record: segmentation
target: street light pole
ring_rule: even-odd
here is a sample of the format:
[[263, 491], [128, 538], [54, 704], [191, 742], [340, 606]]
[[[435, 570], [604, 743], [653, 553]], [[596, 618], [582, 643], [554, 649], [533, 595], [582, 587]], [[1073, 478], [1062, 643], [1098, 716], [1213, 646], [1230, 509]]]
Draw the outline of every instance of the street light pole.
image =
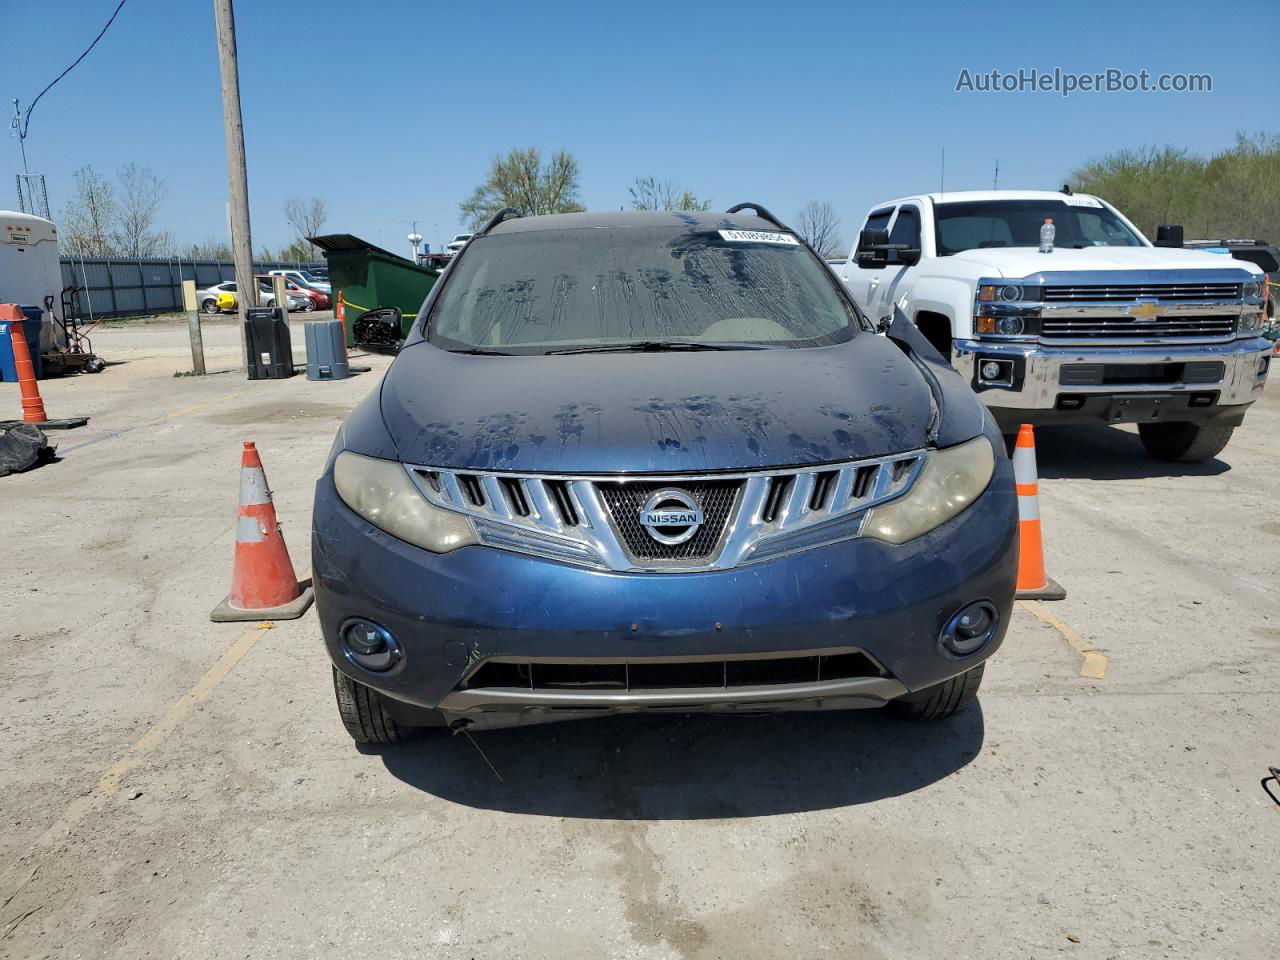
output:
[[213, 0], [217, 35], [223, 105], [229, 187], [231, 239], [235, 267], [242, 364], [247, 364], [247, 346], [245, 338], [246, 310], [258, 306], [257, 286], [253, 273], [246, 162], [238, 74], [238, 64], [233, 5], [233, 0]]

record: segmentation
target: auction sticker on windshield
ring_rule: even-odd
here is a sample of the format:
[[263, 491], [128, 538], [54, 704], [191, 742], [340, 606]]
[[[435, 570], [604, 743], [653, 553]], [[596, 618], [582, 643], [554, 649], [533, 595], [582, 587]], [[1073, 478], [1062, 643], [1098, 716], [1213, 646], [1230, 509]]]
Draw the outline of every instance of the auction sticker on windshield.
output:
[[730, 242], [751, 243], [771, 243], [787, 245], [799, 245], [797, 238], [789, 234], [774, 232], [739, 230], [722, 230], [718, 231], [722, 239]]

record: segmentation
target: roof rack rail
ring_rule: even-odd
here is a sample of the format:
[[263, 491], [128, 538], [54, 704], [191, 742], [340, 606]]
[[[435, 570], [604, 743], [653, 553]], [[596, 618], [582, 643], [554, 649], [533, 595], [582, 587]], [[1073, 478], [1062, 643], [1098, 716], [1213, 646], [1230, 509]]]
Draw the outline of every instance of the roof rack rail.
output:
[[772, 223], [781, 229], [789, 231], [792, 230], [765, 207], [757, 203], [749, 202], [745, 202], [736, 205], [728, 209], [726, 213], [735, 213], [747, 209], [754, 210], [757, 216]]
[[523, 212], [518, 209], [510, 207], [506, 207], [496, 213], [476, 234], [476, 236], [485, 236], [494, 228], [507, 219], [523, 217]]

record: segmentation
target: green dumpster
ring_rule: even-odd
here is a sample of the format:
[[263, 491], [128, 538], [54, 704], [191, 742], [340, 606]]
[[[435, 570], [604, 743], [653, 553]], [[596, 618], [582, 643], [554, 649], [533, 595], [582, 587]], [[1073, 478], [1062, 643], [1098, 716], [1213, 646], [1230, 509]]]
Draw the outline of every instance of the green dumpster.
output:
[[406, 337], [417, 316], [418, 309], [441, 272], [425, 267], [348, 234], [334, 234], [307, 238], [324, 252], [329, 269], [329, 278], [336, 306], [338, 293], [342, 293], [346, 307], [346, 333], [348, 346], [355, 346], [355, 319], [364, 311], [395, 306], [402, 312], [401, 337]]

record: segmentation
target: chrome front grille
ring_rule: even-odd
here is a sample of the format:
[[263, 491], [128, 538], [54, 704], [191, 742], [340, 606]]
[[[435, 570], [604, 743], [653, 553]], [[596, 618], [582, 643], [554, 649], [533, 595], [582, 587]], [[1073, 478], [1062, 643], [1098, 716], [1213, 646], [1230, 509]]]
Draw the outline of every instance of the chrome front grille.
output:
[[1061, 285], [1049, 285], [1044, 287], [1043, 295], [1046, 302], [1120, 302], [1151, 298], [1172, 302], [1184, 302], [1234, 300], [1241, 296], [1241, 285], [1237, 283], [1179, 283], [1175, 284]]
[[660, 542], [650, 537], [640, 522], [640, 512], [651, 495], [673, 484], [652, 481], [612, 482], [597, 481], [596, 486], [622, 539], [625, 548], [632, 558], [645, 561], [684, 561], [706, 559], [717, 549], [743, 483], [742, 479], [683, 481], [678, 487], [687, 493], [701, 506], [706, 518], [694, 536], [683, 543], [671, 545]]
[[[560, 476], [441, 470], [426, 466], [406, 467], [421, 494], [434, 505], [470, 516], [482, 544], [577, 565], [620, 571], [683, 572], [731, 568], [859, 536], [868, 508], [895, 498], [910, 490], [928, 455], [920, 450], [880, 458], [810, 467], [741, 473], [662, 476]], [[705, 519], [693, 537], [672, 546], [650, 536], [639, 517], [648, 498], [662, 489], [676, 489], [696, 501]]]
[[1041, 320], [1041, 335], [1045, 338], [1104, 340], [1110, 339], [1139, 340], [1156, 338], [1163, 339], [1220, 339], [1232, 336], [1235, 330], [1236, 316], [1231, 314], [1192, 315], [1177, 313], [1159, 315], [1149, 320], [1124, 315], [1102, 316], [1061, 316], [1046, 312]]

